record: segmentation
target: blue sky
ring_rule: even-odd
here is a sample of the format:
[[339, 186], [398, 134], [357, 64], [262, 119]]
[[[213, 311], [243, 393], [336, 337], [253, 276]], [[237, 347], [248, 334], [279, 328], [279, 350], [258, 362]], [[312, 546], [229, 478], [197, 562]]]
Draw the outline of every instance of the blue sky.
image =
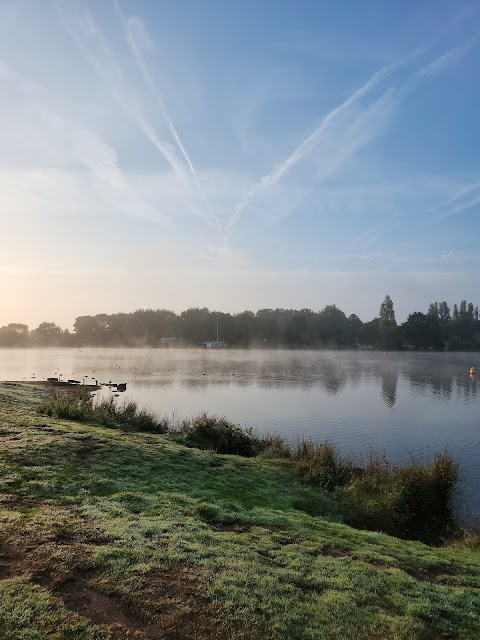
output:
[[4, 0], [0, 5], [0, 211], [2, 227], [0, 324], [19, 320], [33, 326], [45, 320], [71, 327], [76, 316], [159, 306], [179, 311], [193, 305], [233, 312], [268, 307], [319, 309], [333, 303], [367, 321], [376, 315], [386, 292], [392, 296], [399, 320], [435, 300], [479, 302], [480, 268], [480, 81], [480, 3], [455, 1], [394, 2], [250, 1], [239, 3], [218, 1], [88, 0]]

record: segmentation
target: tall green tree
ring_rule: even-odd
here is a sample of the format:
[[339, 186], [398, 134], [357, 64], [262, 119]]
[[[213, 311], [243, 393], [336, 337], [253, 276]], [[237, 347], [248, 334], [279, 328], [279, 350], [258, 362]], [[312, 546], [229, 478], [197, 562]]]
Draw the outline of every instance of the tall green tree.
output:
[[442, 323], [446, 323], [450, 321], [451, 320], [451, 316], [450, 309], [446, 301], [443, 301], [439, 303], [439, 319]]
[[380, 318], [380, 330], [383, 331], [390, 328], [397, 326], [393, 302], [390, 296], [386, 295], [380, 307], [379, 320]]
[[438, 302], [434, 302], [436, 303], [430, 303], [428, 310], [428, 315], [433, 318], [437, 320], [439, 319], [439, 306]]
[[401, 333], [396, 322], [395, 314], [393, 302], [390, 296], [386, 295], [380, 307], [379, 320], [379, 328], [381, 336], [381, 341], [384, 348], [389, 349], [398, 349], [401, 345]]

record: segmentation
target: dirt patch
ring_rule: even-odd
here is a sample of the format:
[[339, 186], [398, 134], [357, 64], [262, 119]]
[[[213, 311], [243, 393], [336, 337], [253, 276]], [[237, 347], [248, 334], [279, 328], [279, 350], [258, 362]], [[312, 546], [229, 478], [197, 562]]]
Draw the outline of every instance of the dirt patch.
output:
[[50, 434], [65, 436], [65, 431], [62, 431], [57, 429], [47, 424], [42, 423], [33, 425], [36, 429], [42, 430], [42, 432], [46, 432]]
[[453, 567], [437, 567], [433, 566], [428, 568], [427, 570], [421, 570], [420, 568], [402, 567], [402, 570], [415, 579], [419, 581], [434, 583], [442, 582], [444, 583], [452, 580], [456, 574], [456, 572]]
[[275, 525], [259, 524], [261, 525], [256, 525], [264, 529], [266, 529], [272, 532], [276, 533], [285, 531], [285, 527], [279, 526], [280, 525]]
[[250, 524], [240, 523], [216, 523], [209, 525], [214, 529], [218, 531], [237, 533], [237, 534], [246, 533], [250, 532], [251, 528], [252, 528]]
[[159, 630], [156, 626], [143, 623], [125, 611], [125, 605], [120, 597], [104, 593], [93, 587], [83, 580], [71, 578], [62, 583], [53, 593], [60, 598], [66, 607], [99, 625], [113, 625], [121, 638], [122, 633], [127, 636], [134, 633], [133, 637], [142, 638], [160, 638], [164, 636], [158, 634]]
[[252, 524], [242, 523], [236, 522], [238, 523], [210, 523], [211, 527], [218, 531], [224, 531], [236, 533], [245, 533], [250, 532], [253, 527], [257, 527], [268, 530], [272, 532], [277, 533], [285, 531], [284, 527], [277, 525], [256, 524]]
[[85, 437], [80, 440], [80, 446], [76, 453], [80, 457], [87, 457], [93, 454], [98, 448], [101, 443], [101, 441], [95, 438], [89, 437]]
[[41, 506], [45, 505], [45, 501], [40, 498], [28, 496], [24, 496], [17, 494], [5, 494], [0, 499], [0, 506], [5, 509], [26, 509], [37, 508]]
[[208, 461], [208, 466], [211, 468], [217, 468], [221, 467], [225, 465], [225, 460], [221, 458], [213, 458]]
[[[207, 588], [198, 574], [199, 568], [177, 563], [136, 576], [134, 589], [126, 582], [102, 573], [98, 567], [88, 567], [88, 559], [92, 553], [92, 546], [77, 541], [65, 524], [57, 523], [54, 527], [45, 531], [37, 531], [35, 536], [11, 537], [0, 539], [0, 580], [21, 576], [27, 578], [62, 601], [66, 608], [90, 620], [95, 624], [106, 626], [115, 640], [186, 640], [192, 638], [196, 640], [246, 640], [252, 637], [258, 637], [258, 631], [229, 624], [227, 612], [222, 605], [209, 601], [206, 596]], [[62, 546], [71, 561], [59, 563], [56, 558]], [[86, 532], [77, 531], [82, 540]]]
[[132, 604], [132, 609], [139, 616], [146, 612], [150, 613], [150, 619], [157, 623], [155, 627], [149, 626], [145, 632], [148, 639], [185, 640], [192, 638], [196, 640], [228, 640], [232, 638], [245, 639], [258, 636], [249, 629], [240, 629], [229, 626], [225, 616], [226, 612], [222, 606], [211, 602], [203, 595], [206, 591], [206, 585], [202, 584], [195, 567], [180, 563], [176, 563], [163, 570], [155, 570], [146, 575], [143, 582], [135, 596], [135, 600]]
[[0, 543], [0, 580], [7, 579], [18, 575], [21, 562], [21, 554], [11, 549], [3, 543]]
[[16, 571], [15, 572], [15, 567], [13, 563], [7, 562], [0, 560], [0, 580], [4, 580], [9, 578], [15, 575]]
[[99, 625], [107, 626], [115, 639], [119, 640], [135, 638], [139, 640], [186, 640], [192, 638], [196, 640], [228, 640], [232, 638], [246, 639], [252, 636], [251, 630], [234, 630], [225, 623], [225, 612], [221, 606], [211, 603], [201, 595], [202, 588], [191, 567], [179, 563], [164, 570], [157, 570], [147, 573], [136, 585], [135, 591], [124, 594], [118, 593], [116, 585], [109, 585], [99, 576], [95, 579], [87, 580], [83, 577], [71, 575], [52, 589], [52, 594], [61, 599], [67, 608]]
[[322, 555], [331, 557], [336, 558], [345, 558], [350, 557], [349, 552], [345, 549], [340, 547], [326, 546], [321, 549]]

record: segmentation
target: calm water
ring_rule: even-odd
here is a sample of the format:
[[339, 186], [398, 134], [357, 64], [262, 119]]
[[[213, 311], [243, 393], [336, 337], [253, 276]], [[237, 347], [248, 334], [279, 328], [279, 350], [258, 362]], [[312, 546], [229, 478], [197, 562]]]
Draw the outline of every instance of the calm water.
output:
[[[413, 454], [416, 458], [425, 459], [446, 448], [461, 462], [469, 502], [479, 506], [480, 502], [480, 354], [402, 354], [353, 352], [185, 350], [121, 349], [40, 349], [36, 350], [0, 350], [0, 380], [44, 379], [55, 374], [88, 382], [128, 382], [128, 390], [118, 399], [132, 398], [159, 414], [177, 418], [190, 417], [203, 411], [224, 416], [237, 423], [262, 432], [279, 433], [290, 439], [305, 437], [332, 440], [345, 452], [384, 451], [398, 461], [405, 461]], [[479, 373], [472, 378], [468, 371], [473, 364]]]

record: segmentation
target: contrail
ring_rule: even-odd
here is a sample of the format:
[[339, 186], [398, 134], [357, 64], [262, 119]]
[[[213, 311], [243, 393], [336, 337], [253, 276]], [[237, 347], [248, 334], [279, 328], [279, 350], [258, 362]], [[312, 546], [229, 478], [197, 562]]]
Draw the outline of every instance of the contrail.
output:
[[442, 205], [433, 209], [428, 212], [430, 214], [439, 214], [431, 221], [430, 225], [442, 220], [448, 218], [474, 206], [480, 202], [480, 193], [477, 192], [480, 188], [480, 180], [460, 192], [453, 198]]
[[[79, 16], [81, 35], [93, 46], [87, 47], [72, 27], [60, 4], [57, 4], [62, 21], [66, 30], [87, 62], [91, 65], [97, 75], [105, 84], [127, 115], [134, 120], [144, 134], [150, 141], [162, 154], [176, 173], [185, 178], [185, 168], [177, 157], [174, 147], [160, 139], [151, 124], [122, 97], [109, 78], [112, 74], [121, 79], [122, 74], [114, 55], [106, 44], [90, 13], [86, 9], [84, 16]], [[107, 66], [103, 66], [91, 51], [97, 49], [107, 60]]]
[[203, 205], [218, 228], [225, 242], [225, 236], [221, 225], [217, 217], [214, 213], [205, 196], [195, 168], [164, 105], [163, 99], [158, 90], [151, 77], [142, 54], [137, 45], [134, 35], [126, 17], [116, 0], [112, 0], [113, 4], [122, 24], [129, 48], [141, 72], [143, 78], [155, 99], [158, 105], [169, 130], [187, 164]]
[[383, 67], [372, 76], [366, 83], [356, 90], [342, 103], [327, 114], [318, 128], [298, 146], [288, 158], [274, 171], [267, 175], [262, 177], [259, 182], [248, 190], [241, 199], [234, 207], [234, 214], [228, 222], [227, 229], [236, 223], [242, 212], [256, 194], [274, 185], [293, 167], [312, 151], [321, 137], [328, 129], [331, 124], [337, 117], [343, 113], [353, 104], [377, 85], [397, 68], [400, 63]]
[[390, 224], [394, 220], [400, 215], [398, 213], [394, 213], [386, 219], [382, 221], [371, 227], [365, 231], [349, 242], [348, 246], [353, 248], [359, 244], [359, 243], [368, 238], [369, 239], [375, 235], [378, 232], [382, 230]]
[[[476, 8], [473, 4], [451, 21], [423, 46], [415, 50], [409, 55], [395, 63], [383, 67], [372, 75], [362, 86], [357, 89], [342, 103], [329, 112], [315, 131], [303, 141], [283, 163], [272, 172], [264, 176], [244, 194], [240, 200], [233, 207], [233, 214], [227, 224], [227, 229], [234, 225], [238, 220], [241, 214], [255, 195], [273, 186], [292, 168], [313, 151], [321, 137], [326, 133], [334, 121], [356, 102], [379, 84], [396, 70], [414, 60], [428, 51], [444, 32], [472, 13]], [[450, 50], [430, 63], [425, 65], [402, 84], [397, 96], [397, 101], [411, 90], [416, 80], [423, 76], [433, 73], [447, 62], [456, 57], [460, 57], [478, 38], [478, 34], [465, 43]], [[384, 100], [393, 89], [384, 94], [380, 100]]]

